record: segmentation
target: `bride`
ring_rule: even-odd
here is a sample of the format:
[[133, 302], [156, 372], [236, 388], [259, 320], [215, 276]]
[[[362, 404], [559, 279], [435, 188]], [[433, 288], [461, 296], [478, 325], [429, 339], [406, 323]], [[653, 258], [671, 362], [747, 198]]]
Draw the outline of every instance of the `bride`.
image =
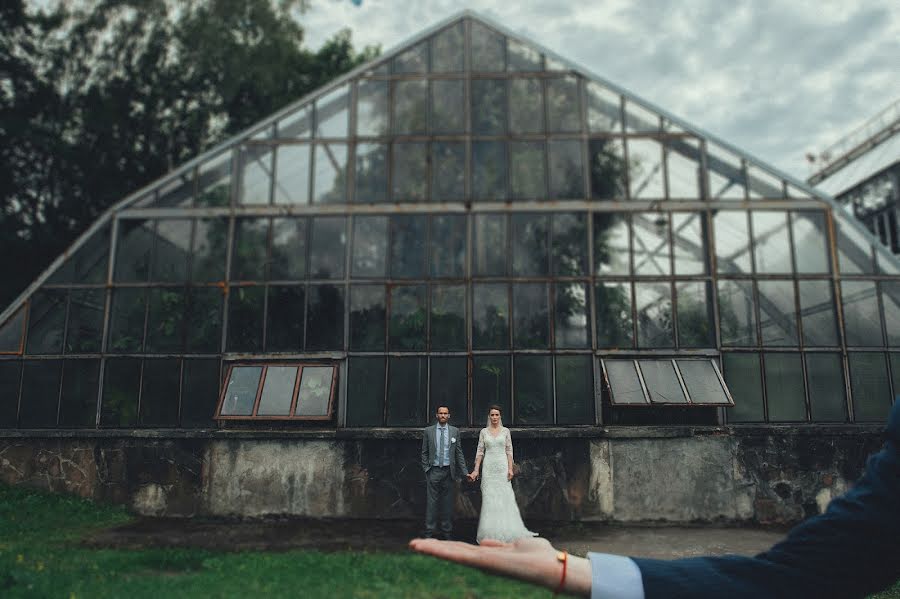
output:
[[481, 430], [473, 469], [468, 478], [473, 481], [478, 477], [482, 461], [484, 468], [481, 485], [482, 503], [476, 539], [480, 544], [484, 538], [508, 542], [525, 537], [538, 536], [524, 526], [510, 481], [514, 477], [513, 464], [513, 450], [509, 430], [502, 426], [501, 411], [497, 405], [489, 408], [488, 426]]

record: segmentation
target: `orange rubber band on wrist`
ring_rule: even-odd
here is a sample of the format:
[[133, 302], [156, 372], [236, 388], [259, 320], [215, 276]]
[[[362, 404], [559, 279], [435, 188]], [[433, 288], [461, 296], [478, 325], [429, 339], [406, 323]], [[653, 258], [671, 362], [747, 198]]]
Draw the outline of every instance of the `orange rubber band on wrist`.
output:
[[565, 551], [558, 552], [556, 557], [558, 561], [562, 562], [562, 572], [560, 580], [558, 585], [556, 589], [553, 594], [555, 598], [559, 593], [563, 591], [567, 572], [567, 563], [568, 553]]

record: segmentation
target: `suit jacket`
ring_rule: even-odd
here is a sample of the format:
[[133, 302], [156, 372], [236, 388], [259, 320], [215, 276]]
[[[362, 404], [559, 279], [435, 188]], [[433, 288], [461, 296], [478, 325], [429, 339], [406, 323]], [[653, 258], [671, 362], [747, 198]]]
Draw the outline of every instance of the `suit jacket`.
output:
[[667, 597], [754, 597], [863, 597], [886, 587], [900, 578], [900, 399], [894, 405], [889, 417], [886, 443], [882, 450], [869, 458], [865, 473], [850, 491], [832, 501], [825, 513], [807, 520], [792, 529], [783, 541], [755, 557], [724, 556], [667, 561], [633, 558], [640, 570], [646, 598]]
[[[450, 461], [450, 470], [452, 479], [457, 481], [469, 473], [461, 446], [459, 432], [458, 428], [448, 424], [448, 431], [450, 447], [449, 453]], [[421, 454], [421, 462], [424, 472], [427, 473], [433, 466], [437, 450], [435, 437], [436, 435], [436, 424], [424, 428], [424, 433]]]

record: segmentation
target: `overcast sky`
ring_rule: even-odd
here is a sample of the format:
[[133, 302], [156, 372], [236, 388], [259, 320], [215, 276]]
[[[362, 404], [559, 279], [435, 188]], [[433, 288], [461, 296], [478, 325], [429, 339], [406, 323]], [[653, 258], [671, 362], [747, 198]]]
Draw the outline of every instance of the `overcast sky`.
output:
[[575, 2], [560, 0], [480, 0], [463, 3], [447, 0], [356, 0], [314, 0], [303, 18], [310, 46], [315, 48], [341, 28], [351, 27], [355, 45], [380, 44], [384, 52], [429, 26], [468, 7], [545, 46], [568, 59], [802, 180], [811, 172], [804, 157], [807, 152], [818, 152], [900, 97], [900, 4], [895, 0], [824, 1], [820, 0], [737, 0], [598, 0]]

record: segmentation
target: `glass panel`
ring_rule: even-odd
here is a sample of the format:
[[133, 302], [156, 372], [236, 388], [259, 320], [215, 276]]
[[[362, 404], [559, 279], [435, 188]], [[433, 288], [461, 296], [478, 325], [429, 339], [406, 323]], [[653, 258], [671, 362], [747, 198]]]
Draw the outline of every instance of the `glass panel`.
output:
[[277, 416], [289, 416], [298, 370], [297, 366], [269, 366], [267, 369], [259, 404], [257, 411], [258, 416], [270, 415]]
[[346, 219], [342, 217], [315, 217], [312, 221], [312, 229], [310, 246], [309, 273], [312, 278], [344, 278], [345, 253], [346, 245]]
[[674, 347], [674, 336], [672, 320], [672, 307], [671, 290], [668, 283], [635, 283], [635, 301], [637, 313], [637, 340], [639, 348]]
[[430, 365], [430, 401], [431, 411], [436, 412], [438, 407], [444, 406], [449, 409], [452, 423], [461, 426], [465, 426], [469, 423], [468, 412], [468, 358], [461, 357], [432, 357]]
[[549, 141], [550, 195], [550, 199], [580, 199], [585, 197], [582, 156], [582, 142], [578, 140]]
[[877, 274], [896, 275], [900, 274], [900, 258], [893, 254], [890, 247], [878, 244], [875, 248], [877, 267]]
[[442, 134], [451, 133], [463, 133], [465, 129], [465, 101], [464, 80], [433, 80], [431, 84], [431, 127], [432, 133]]
[[643, 359], [638, 362], [650, 399], [651, 403], [679, 404], [688, 403], [682, 389], [673, 364], [671, 360], [651, 360]]
[[309, 204], [310, 165], [311, 153], [309, 144], [299, 144], [297, 145], [283, 145], [278, 147], [276, 157], [276, 171], [277, 175], [274, 190], [274, 204]]
[[387, 400], [387, 426], [423, 426], [426, 422], [427, 392], [427, 363], [425, 357], [389, 357], [388, 395]]
[[554, 276], [579, 276], [587, 274], [587, 254], [586, 215], [582, 213], [558, 213], [553, 215], [552, 228], [552, 258], [551, 271]]
[[720, 280], [718, 291], [720, 330], [722, 344], [726, 346], [757, 346], [756, 319], [754, 305], [752, 281]]
[[800, 353], [768, 353], [764, 355], [766, 393], [768, 401], [768, 418], [770, 422], [787, 421], [806, 421], [806, 413], [803, 376]]
[[156, 236], [150, 279], [151, 281], [178, 282], [186, 281], [187, 276], [187, 267], [191, 230], [191, 220], [162, 219], [157, 221]]
[[[900, 345], [900, 281], [890, 281], [886, 280], [881, 283], [883, 309], [888, 339], [888, 345], [892, 346], [896, 346]], [[897, 393], [900, 394], [900, 388]]]
[[107, 263], [110, 250], [110, 226], [107, 224], [88, 238], [47, 280], [47, 284], [72, 283], [80, 284], [101, 283], [106, 282], [107, 274]]
[[129, 358], [113, 359], [106, 360], [104, 372], [104, 378], [101, 405], [100, 426], [108, 428], [121, 428], [132, 427], [137, 424], [137, 414], [141, 375], [141, 360]]
[[707, 143], [707, 161], [709, 178], [708, 199], [717, 200], [745, 200], [745, 176], [740, 159], [735, 155], [712, 144]]
[[840, 217], [835, 219], [837, 238], [838, 261], [841, 274], [870, 274], [874, 273], [872, 247], [868, 239], [863, 236], [856, 228], [845, 222]]
[[665, 145], [668, 189], [668, 197], [672, 199], [680, 199], [695, 200], [701, 198], [700, 187], [702, 176], [701, 158], [699, 144], [695, 139], [680, 138], [667, 141]]
[[707, 273], [706, 264], [707, 252], [705, 231], [706, 227], [705, 213], [672, 213], [675, 271], [676, 275], [698, 275]]
[[515, 199], [540, 199], [545, 197], [547, 192], [545, 165], [545, 152], [543, 142], [511, 142], [510, 146], [511, 158], [511, 171], [510, 175], [511, 197]]
[[510, 358], [506, 355], [475, 355], [473, 359], [473, 379], [472, 420], [475, 425], [486, 422], [490, 405], [500, 405], [501, 413], [510, 414]]
[[158, 190], [158, 194], [156, 202], [156, 206], [163, 207], [190, 207], [193, 201], [194, 189], [194, 184], [193, 169], [189, 169], [164, 184]]
[[425, 286], [418, 286], [399, 286], [391, 289], [390, 300], [390, 338], [389, 347], [393, 350], [425, 350], [426, 329], [425, 325], [426, 307]]
[[197, 206], [228, 206], [231, 202], [231, 183], [232, 155], [230, 149], [199, 166]]
[[848, 346], [883, 346], [884, 344], [875, 283], [870, 281], [851, 281], [843, 280], [841, 285], [846, 342]]
[[633, 323], [631, 307], [631, 291], [630, 284], [625, 282], [599, 283], [595, 288], [595, 305], [597, 324], [597, 342], [598, 348], [630, 348], [634, 346], [633, 335]]
[[306, 332], [306, 350], [336, 350], [344, 348], [344, 287], [332, 285], [310, 285], [308, 292], [308, 298]]
[[587, 306], [589, 299], [586, 283], [556, 283], [554, 291], [555, 302], [554, 331], [556, 348], [588, 348], [591, 344], [588, 322], [588, 313]]
[[816, 211], [792, 212], [793, 240], [798, 273], [830, 273], [828, 250], [826, 241], [827, 237], [826, 233], [827, 227], [824, 213]]
[[751, 211], [755, 250], [756, 270], [761, 273], [792, 273], [791, 256], [789, 242], [787, 212]]
[[588, 144], [588, 154], [590, 174], [591, 197], [595, 199], [608, 199], [625, 200], [625, 175], [627, 167], [624, 157], [623, 142], [619, 139], [589, 139]]
[[796, 308], [793, 281], [761, 281], [757, 283], [758, 287], [760, 314], [760, 325], [762, 337], [762, 346], [795, 346], [798, 342], [796, 323]]
[[463, 23], [461, 22], [443, 30], [431, 38], [431, 72], [459, 72], [464, 70], [464, 34]]
[[269, 218], [236, 218], [235, 223], [234, 241], [231, 262], [231, 281], [255, 281], [264, 280], [266, 267], [269, 230]]
[[294, 111], [277, 122], [277, 137], [282, 139], [293, 138], [309, 138], [311, 130], [312, 110], [311, 105], [306, 105]]
[[392, 199], [396, 202], [420, 202], [425, 200], [427, 196], [427, 143], [396, 143], [393, 147], [393, 160]]
[[763, 198], [770, 199], [782, 199], [784, 195], [782, 180], [759, 168], [748, 164], [747, 171], [747, 179], [749, 195], [751, 199]]
[[644, 405], [648, 403], [633, 360], [603, 360], [610, 389], [610, 400], [613, 405]]
[[431, 318], [430, 329], [432, 350], [465, 350], [467, 345], [466, 334], [466, 306], [465, 297], [466, 287], [462, 285], [447, 286], [443, 285], [436, 285], [431, 287]]
[[227, 384], [221, 409], [221, 415], [241, 415], [248, 416], [252, 413], [258, 390], [263, 367], [259, 366], [236, 366], [231, 371], [231, 375]]
[[272, 241], [270, 265], [270, 280], [300, 280], [306, 276], [307, 222], [305, 218], [275, 218], [272, 222]]
[[348, 357], [347, 408], [347, 426], [381, 426], [383, 421], [385, 366], [385, 357]]
[[23, 343], [23, 332], [26, 309], [22, 307], [0, 327], [0, 353], [20, 353]]
[[715, 346], [713, 317], [709, 297], [709, 283], [704, 281], [687, 281], [676, 283], [679, 348], [711, 348]]
[[145, 320], [146, 290], [142, 288], [119, 288], [113, 290], [111, 311], [109, 327], [108, 351], [118, 353], [141, 352]]
[[671, 274], [669, 234], [669, 219], [667, 214], [661, 213], [636, 213], [632, 215], [634, 267], [634, 275], [647, 275], [654, 276]]
[[181, 408], [181, 427], [198, 427], [211, 428], [216, 424], [212, 418], [215, 411], [219, 392], [219, 359], [188, 359], [183, 361], [183, 374]]
[[421, 80], [394, 81], [394, 132], [398, 134], [426, 134], [426, 124], [428, 87], [427, 80]]
[[811, 415], [812, 422], [845, 422], [847, 418], [846, 396], [842, 362], [840, 354], [809, 353], [805, 355], [806, 363]]
[[851, 388], [855, 418], [856, 422], [875, 422], [884, 423], [890, 411], [892, 401], [888, 375], [885, 362], [885, 356], [880, 353], [848, 353]]
[[19, 415], [19, 428], [43, 428], [56, 426], [60, 388], [62, 360], [36, 360], [23, 362], [23, 374]]
[[229, 295], [228, 331], [227, 336], [227, 351], [246, 352], [258, 352], [263, 350], [263, 317], [265, 289], [261, 287], [231, 287]]
[[359, 143], [356, 148], [355, 177], [355, 190], [354, 201], [358, 203], [367, 202], [374, 202], [379, 203], [387, 201], [388, 157], [388, 144], [366, 143]]
[[592, 356], [588, 355], [555, 356], [556, 374], [557, 424], [594, 424], [594, 394], [592, 364]]
[[17, 361], [0, 361], [0, 427], [5, 428], [15, 428], [17, 419], [19, 387], [20, 379], [21, 363]]
[[347, 137], [348, 129], [349, 85], [342, 85], [316, 101], [315, 107], [316, 113], [316, 128], [315, 135], [319, 138], [336, 138]]
[[507, 169], [506, 154], [507, 148], [504, 142], [486, 141], [482, 142], [472, 142], [472, 195], [475, 200], [506, 200], [506, 181]]
[[800, 280], [798, 284], [800, 297], [800, 306], [804, 345], [811, 346], [833, 346], [839, 344], [835, 313], [833, 292], [831, 282], [826, 280], [816, 281]]
[[639, 199], [661, 199], [665, 197], [664, 192], [662, 155], [662, 147], [660, 143], [654, 140], [635, 138], [630, 138], [628, 142], [628, 171], [630, 182], [630, 198], [634, 200]]
[[507, 223], [506, 216], [501, 214], [474, 214], [474, 236], [473, 243], [475, 250], [473, 269], [476, 276], [504, 276], [507, 271]]
[[346, 202], [346, 183], [348, 154], [346, 144], [336, 143], [320, 143], [315, 146], [313, 202], [317, 204], [329, 204]]
[[506, 50], [504, 37], [476, 21], [471, 21], [471, 63], [473, 71], [479, 71], [496, 72], [505, 70], [505, 62]]
[[187, 351], [191, 353], [219, 353], [221, 344], [221, 332], [223, 317], [223, 290], [216, 287], [209, 288], [189, 288], [189, 306], [185, 318], [187, 325]]
[[660, 117], [655, 113], [632, 101], [626, 101], [625, 114], [625, 118], [626, 132], [656, 132], [660, 130]]
[[445, 201], [460, 200], [465, 198], [465, 144], [454, 142], [432, 142], [432, 179], [431, 192], [433, 201]]
[[114, 274], [114, 280], [120, 282], [146, 282], [149, 276], [152, 248], [154, 240], [154, 220], [142, 220], [120, 219], [119, 222]]
[[677, 360], [676, 362], [691, 400], [692, 404], [717, 405], [730, 405], [718, 376], [710, 360]]
[[145, 349], [146, 353], [176, 353], [181, 351], [184, 345], [183, 329], [185, 309], [185, 293], [183, 288], [151, 288], [149, 292], [149, 307]]
[[548, 287], [546, 283], [513, 284], [513, 308], [514, 320], [513, 339], [514, 347], [518, 349], [533, 348], [549, 348], [549, 308]]
[[544, 424], [553, 424], [553, 395], [552, 358], [548, 355], [517, 355], [515, 359], [515, 423], [527, 425]]
[[719, 273], [751, 273], [750, 242], [747, 213], [742, 211], [719, 211], [714, 214], [714, 224], [716, 247], [716, 257], [717, 269]]
[[462, 215], [433, 215], [431, 219], [430, 245], [431, 255], [431, 276], [440, 277], [458, 278], [464, 276], [465, 272], [466, 246], [466, 217]]
[[508, 61], [507, 68], [508, 71], [539, 71], [543, 69], [541, 54], [535, 49], [516, 40], [508, 39], [507, 50], [507, 57]]
[[389, 82], [381, 80], [360, 80], [358, 84], [357, 117], [356, 129], [359, 136], [383, 136], [389, 134], [389, 112], [388, 108]]
[[509, 83], [509, 98], [510, 106], [509, 111], [510, 131], [515, 134], [526, 133], [542, 133], [544, 129], [544, 106], [542, 85], [540, 79], [512, 79]]
[[62, 354], [66, 313], [67, 291], [59, 289], [42, 289], [35, 292], [31, 298], [30, 303], [26, 354]]
[[247, 205], [269, 204], [272, 172], [273, 151], [270, 146], [256, 145], [241, 147], [241, 169], [240, 203]]
[[180, 361], [176, 359], [149, 359], [144, 361], [144, 370], [142, 380], [142, 390], [140, 406], [140, 424], [144, 426], [175, 427], [178, 423], [179, 401]]
[[581, 109], [578, 92], [578, 79], [573, 76], [547, 80], [548, 132], [581, 132]]
[[195, 226], [192, 261], [192, 273], [191, 280], [195, 282], [212, 282], [223, 281], [225, 277], [226, 244], [228, 224], [226, 219], [198, 219]]
[[596, 274], [611, 275], [626, 275], [630, 273], [630, 237], [629, 216], [624, 213], [607, 213], [599, 212], [593, 214], [594, 240], [594, 257]]
[[588, 127], [591, 132], [621, 132], [621, 113], [620, 96], [594, 82], [587, 82], [585, 88], [587, 94], [588, 108]]
[[507, 132], [506, 94], [506, 81], [501, 79], [473, 79], [471, 83], [471, 106], [472, 134], [477, 135], [501, 135]]
[[388, 216], [355, 216], [353, 223], [353, 251], [351, 267], [351, 277], [383, 277], [386, 273], [386, 264], [388, 229]]
[[302, 371], [302, 376], [295, 413], [296, 416], [329, 416], [332, 391], [332, 383], [334, 379], [334, 366], [321, 367], [305, 366]]
[[473, 284], [473, 349], [499, 349], [509, 347], [509, 301], [507, 284]]
[[426, 267], [426, 215], [396, 215], [391, 217], [391, 277], [396, 278], [424, 278]]
[[69, 295], [69, 321], [66, 333], [66, 353], [92, 353], [100, 351], [100, 340], [103, 330], [103, 310], [106, 304], [106, 289], [73, 289]]
[[511, 217], [512, 239], [512, 268], [514, 276], [538, 276], [547, 274], [549, 269], [548, 235], [549, 229], [549, 216], [545, 214], [521, 213], [514, 213]]
[[304, 324], [305, 290], [304, 286], [269, 286], [267, 299], [266, 352], [299, 352], [303, 346]]
[[355, 285], [350, 287], [350, 349], [358, 351], [384, 351], [386, 328], [385, 288], [381, 285]]
[[725, 353], [723, 357], [723, 374], [734, 401], [735, 405], [727, 410], [728, 422], [761, 422], [765, 420], [762, 389], [760, 373], [760, 359], [758, 354], [732, 353]]
[[404, 74], [423, 73], [427, 72], [428, 64], [428, 42], [421, 42], [410, 49], [403, 52], [397, 56], [392, 61], [392, 71], [397, 74]]

